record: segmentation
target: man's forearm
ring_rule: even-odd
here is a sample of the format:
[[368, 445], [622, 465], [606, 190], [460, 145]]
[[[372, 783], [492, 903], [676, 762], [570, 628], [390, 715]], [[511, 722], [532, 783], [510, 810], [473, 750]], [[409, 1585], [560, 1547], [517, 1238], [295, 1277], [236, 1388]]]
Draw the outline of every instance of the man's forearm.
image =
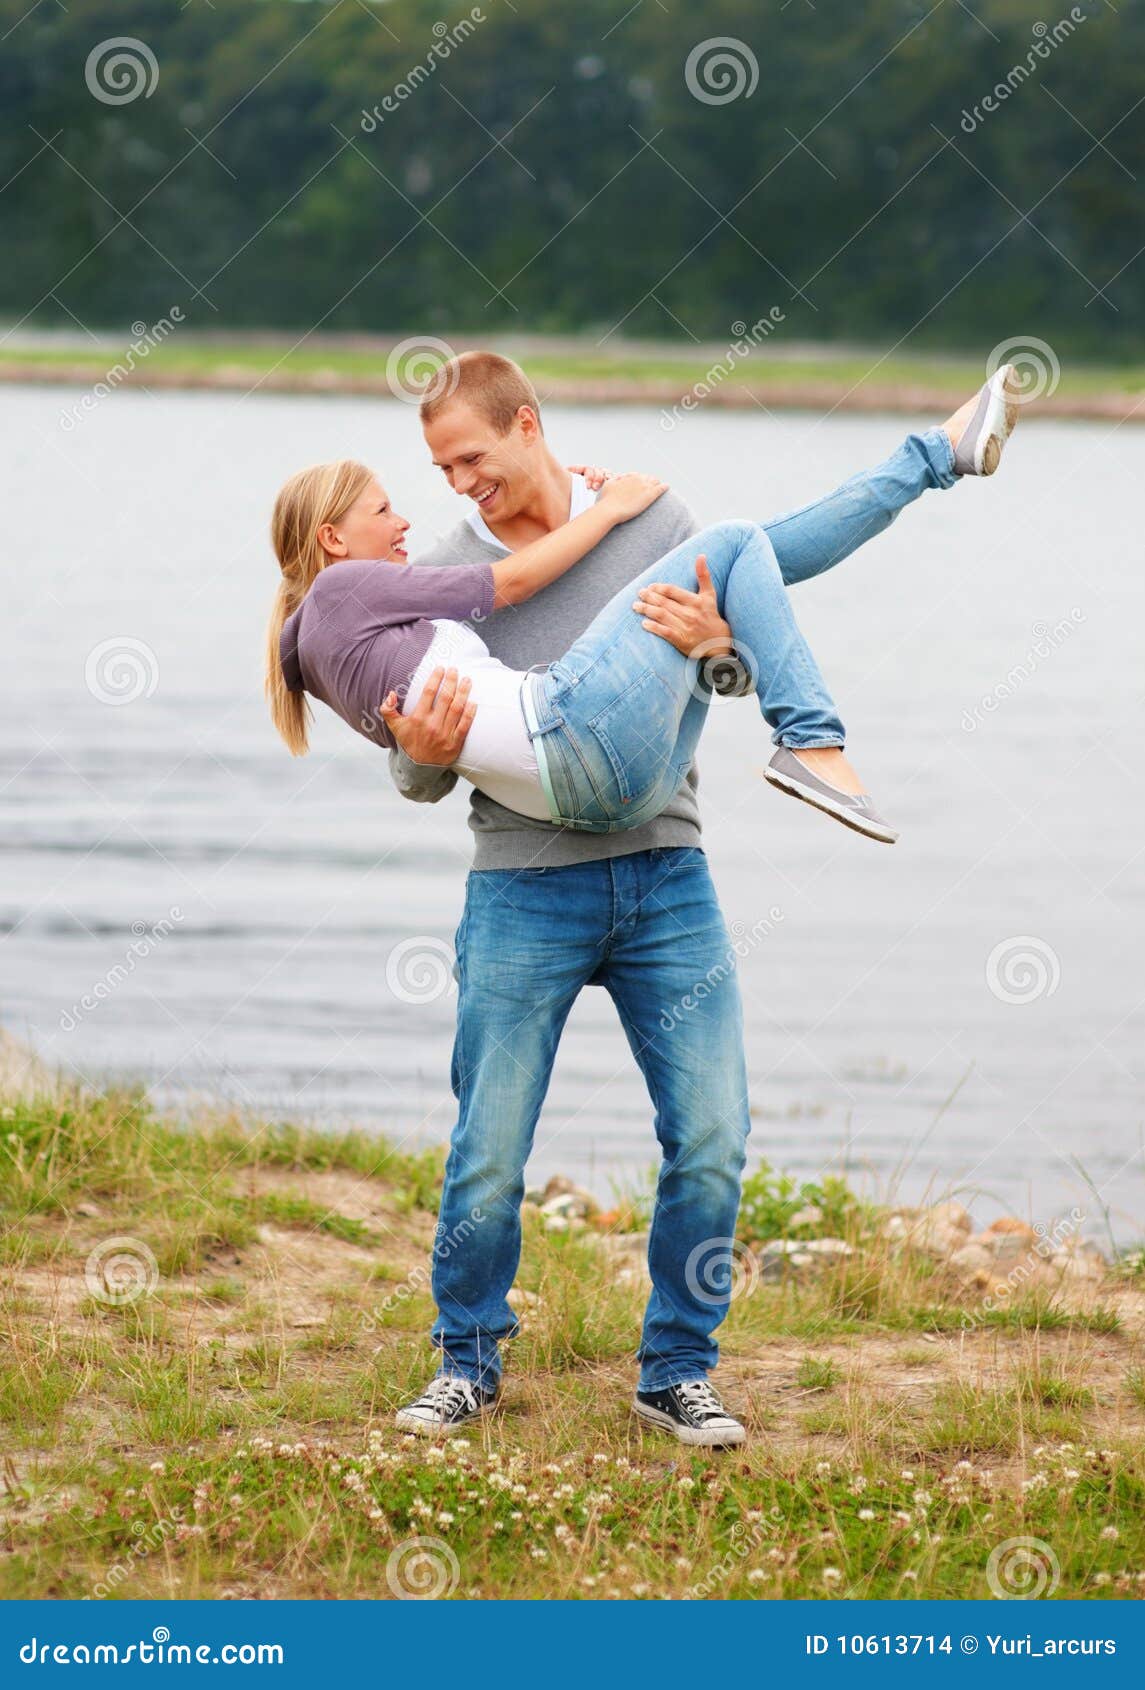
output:
[[414, 802], [435, 803], [452, 791], [458, 777], [450, 767], [417, 763], [398, 747], [389, 752], [389, 764], [391, 779], [402, 796]]

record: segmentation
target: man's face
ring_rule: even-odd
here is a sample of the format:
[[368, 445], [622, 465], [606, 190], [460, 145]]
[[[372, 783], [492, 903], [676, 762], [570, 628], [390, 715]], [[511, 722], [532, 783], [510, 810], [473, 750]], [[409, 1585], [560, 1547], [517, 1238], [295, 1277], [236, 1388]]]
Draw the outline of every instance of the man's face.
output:
[[473, 500], [489, 523], [504, 522], [519, 514], [536, 490], [541, 437], [536, 417], [529, 407], [522, 407], [507, 434], [499, 435], [491, 423], [463, 399], [448, 405], [431, 423], [424, 425], [423, 432], [434, 461], [456, 492]]

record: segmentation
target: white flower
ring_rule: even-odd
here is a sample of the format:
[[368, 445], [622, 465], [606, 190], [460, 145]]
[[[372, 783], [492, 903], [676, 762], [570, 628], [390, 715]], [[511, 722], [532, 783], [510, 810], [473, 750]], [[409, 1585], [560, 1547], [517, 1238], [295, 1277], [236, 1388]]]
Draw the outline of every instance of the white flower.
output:
[[823, 1568], [822, 1576], [824, 1583], [835, 1583], [841, 1580], [843, 1575], [839, 1569], [832, 1567]]
[[752, 1568], [747, 1575], [748, 1582], [755, 1583], [760, 1583], [765, 1581], [768, 1575], [764, 1569], [760, 1568]]
[[869, 1521], [874, 1520], [876, 1516], [874, 1510], [869, 1508], [864, 1508], [858, 1511], [858, 1519], [865, 1521]]
[[1110, 1541], [1115, 1541], [1120, 1537], [1119, 1529], [1114, 1525], [1108, 1525], [1101, 1530], [1100, 1538]]

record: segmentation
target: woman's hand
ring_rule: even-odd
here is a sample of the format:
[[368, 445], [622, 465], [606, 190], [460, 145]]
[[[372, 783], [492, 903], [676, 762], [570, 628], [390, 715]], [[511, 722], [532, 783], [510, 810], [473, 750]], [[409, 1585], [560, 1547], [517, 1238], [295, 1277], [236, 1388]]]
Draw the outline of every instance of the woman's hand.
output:
[[470, 678], [458, 679], [458, 670], [439, 668], [432, 672], [414, 710], [405, 716], [401, 712], [396, 693], [391, 692], [379, 707], [379, 712], [399, 748], [415, 763], [433, 766], [450, 766], [457, 760], [476, 713], [477, 705], [469, 702]]
[[626, 473], [607, 480], [597, 501], [597, 508], [606, 512], [617, 523], [629, 520], [648, 508], [667, 491], [667, 484], [654, 476], [635, 473]]
[[581, 475], [590, 491], [598, 492], [608, 480], [612, 479], [612, 472], [598, 466], [586, 465], [565, 466], [570, 474]]
[[731, 626], [721, 615], [705, 557], [702, 553], [696, 560], [698, 589], [695, 593], [671, 584], [654, 584], [643, 588], [633, 607], [644, 619], [642, 626], [667, 641], [686, 656], [701, 656], [705, 659], [735, 652]]

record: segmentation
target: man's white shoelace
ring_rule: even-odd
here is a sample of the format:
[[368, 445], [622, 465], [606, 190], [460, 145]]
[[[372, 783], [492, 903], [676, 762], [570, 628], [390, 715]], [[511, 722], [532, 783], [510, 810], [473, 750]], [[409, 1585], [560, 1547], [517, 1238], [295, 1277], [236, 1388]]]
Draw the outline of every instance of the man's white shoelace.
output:
[[710, 1384], [704, 1380], [694, 1380], [682, 1383], [678, 1388], [680, 1395], [691, 1411], [701, 1417], [712, 1418], [730, 1422], [733, 1418], [722, 1405]]
[[416, 1405], [431, 1408], [444, 1418], [449, 1418], [460, 1408], [472, 1409], [476, 1407], [476, 1394], [471, 1382], [457, 1376], [440, 1375], [433, 1379]]

